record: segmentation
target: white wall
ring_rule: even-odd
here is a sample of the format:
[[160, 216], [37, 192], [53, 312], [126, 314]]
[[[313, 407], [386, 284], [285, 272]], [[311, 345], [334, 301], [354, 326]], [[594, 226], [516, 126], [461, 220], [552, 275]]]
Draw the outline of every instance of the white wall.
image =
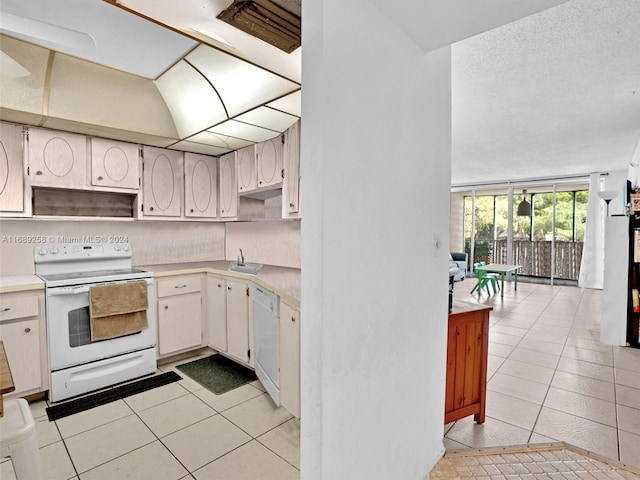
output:
[[446, 347], [450, 161], [450, 48], [426, 54], [366, 1], [337, 2], [324, 0], [303, 4], [303, 117], [301, 145], [304, 215], [302, 226], [302, 396], [301, 457], [302, 479], [424, 479], [442, 454]]
[[132, 262], [134, 266], [219, 260], [224, 259], [224, 243], [225, 229], [222, 223], [205, 223], [97, 221], [69, 221], [15, 220], [1, 219], [0, 224], [0, 275], [17, 275], [34, 273], [33, 250], [35, 244], [71, 242], [85, 243], [87, 238], [101, 238], [127, 241], [132, 244], [133, 255]]

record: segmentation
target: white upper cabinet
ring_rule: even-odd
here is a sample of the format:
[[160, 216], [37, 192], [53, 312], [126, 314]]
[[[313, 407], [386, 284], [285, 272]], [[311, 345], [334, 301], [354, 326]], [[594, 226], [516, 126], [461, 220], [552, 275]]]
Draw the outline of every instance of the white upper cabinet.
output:
[[204, 155], [189, 153], [185, 153], [184, 161], [185, 167], [185, 217], [214, 218], [217, 216], [218, 195], [217, 180], [217, 168], [218, 162], [217, 158]]
[[29, 128], [28, 132], [29, 146], [29, 169], [31, 184], [35, 186], [43, 186], [81, 188], [86, 187], [87, 181], [87, 136], [36, 128]]
[[144, 217], [151, 216], [180, 217], [182, 208], [183, 162], [183, 152], [151, 147], [143, 146], [143, 213]]
[[22, 127], [10, 124], [0, 123], [0, 211], [5, 212], [23, 212], [25, 204], [24, 197], [24, 185], [23, 168]]
[[108, 187], [114, 187], [133, 190], [138, 190], [140, 181], [139, 178], [139, 145], [98, 138], [91, 138], [91, 183], [93, 186]]
[[285, 174], [283, 186], [283, 218], [294, 218], [299, 217], [300, 181], [300, 121], [298, 121], [285, 132], [284, 159], [284, 168]]
[[236, 168], [236, 152], [232, 152], [219, 157], [219, 168], [220, 218], [233, 218], [237, 217], [237, 208], [238, 202]]
[[256, 145], [257, 170], [258, 188], [266, 187], [282, 183], [283, 149], [283, 135], [277, 137], [263, 142]]
[[255, 144], [237, 150], [237, 170], [238, 192], [244, 192], [254, 190], [257, 188], [257, 181]]

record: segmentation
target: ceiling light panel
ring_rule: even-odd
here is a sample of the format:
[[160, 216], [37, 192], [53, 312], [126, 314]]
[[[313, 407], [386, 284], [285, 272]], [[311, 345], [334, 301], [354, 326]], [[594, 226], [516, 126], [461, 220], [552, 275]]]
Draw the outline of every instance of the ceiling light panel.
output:
[[297, 121], [298, 117], [264, 106], [261, 106], [242, 115], [235, 117], [235, 120], [262, 127], [283, 132]]
[[191, 142], [186, 140], [184, 141], [180, 141], [169, 147], [171, 149], [191, 152], [208, 155], [212, 155], [217, 156], [222, 155], [231, 151], [230, 149], [223, 148], [215, 146], [207, 145], [195, 142]]
[[226, 119], [227, 117], [224, 107], [215, 91], [206, 79], [186, 62], [181, 61], [164, 74], [155, 82], [173, 117], [178, 133], [181, 138], [190, 136]]
[[230, 120], [209, 129], [210, 132], [222, 135], [226, 135], [237, 138], [243, 139], [252, 142], [260, 142], [265, 141], [280, 135], [280, 132], [259, 127], [234, 120]]
[[226, 149], [227, 151], [234, 150], [250, 145], [254, 142], [245, 140], [239, 138], [231, 137], [227, 135], [217, 134], [210, 131], [204, 131], [188, 138], [187, 141]]
[[230, 117], [238, 115], [286, 94], [299, 89], [299, 85], [286, 79], [220, 51], [205, 45], [200, 45], [184, 58], [207, 77], [222, 99]]
[[296, 116], [301, 118], [301, 90], [297, 91], [272, 102], [268, 103], [267, 106]]

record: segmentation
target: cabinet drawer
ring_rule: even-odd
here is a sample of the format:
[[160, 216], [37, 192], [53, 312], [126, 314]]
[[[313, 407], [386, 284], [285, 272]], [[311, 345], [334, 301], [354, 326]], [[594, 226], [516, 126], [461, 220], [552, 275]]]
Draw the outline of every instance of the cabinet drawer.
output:
[[201, 275], [183, 275], [185, 276], [174, 277], [163, 279], [159, 279], [157, 282], [157, 293], [158, 297], [162, 297], [197, 292], [201, 291]]
[[16, 298], [8, 297], [4, 296], [0, 296], [0, 321], [16, 319], [36, 316], [39, 314], [38, 299], [37, 295]]

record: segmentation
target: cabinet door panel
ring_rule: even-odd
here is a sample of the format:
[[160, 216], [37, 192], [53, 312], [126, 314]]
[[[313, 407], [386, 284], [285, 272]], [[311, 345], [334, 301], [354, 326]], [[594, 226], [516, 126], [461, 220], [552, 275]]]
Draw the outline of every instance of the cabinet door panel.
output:
[[22, 127], [8, 124], [0, 123], [0, 211], [9, 212], [22, 212], [24, 208], [23, 154], [22, 143]]
[[284, 189], [283, 199], [285, 212], [288, 216], [299, 212], [299, 194], [300, 172], [300, 123], [299, 121], [288, 129], [285, 135], [284, 166], [285, 170]]
[[144, 146], [143, 192], [144, 198], [144, 216], [169, 216], [177, 217], [181, 216], [182, 191], [181, 187], [183, 178], [183, 154], [180, 152]]
[[41, 388], [39, 323], [37, 319], [23, 321], [0, 323], [0, 338], [3, 342], [6, 353], [11, 370], [16, 392], [21, 392]]
[[217, 214], [217, 159], [209, 156], [190, 153], [185, 153], [185, 217], [215, 218]]
[[227, 311], [227, 325], [228, 347], [227, 352], [245, 363], [249, 363], [249, 297], [247, 294], [248, 284], [227, 279], [227, 297], [226, 301]]
[[64, 186], [80, 188], [87, 187], [87, 140], [85, 136], [63, 132], [59, 132], [36, 128], [30, 128], [28, 137], [30, 176], [32, 185], [53, 186], [59, 187]]
[[283, 147], [282, 142], [282, 135], [275, 138], [268, 140], [257, 145], [258, 185], [259, 188], [275, 185], [282, 182]]
[[219, 188], [220, 198], [220, 217], [225, 218], [232, 218], [237, 217], [237, 193], [236, 162], [236, 154], [233, 152], [219, 158], [219, 162], [220, 184]]
[[115, 187], [138, 190], [139, 186], [139, 146], [135, 144], [120, 142], [98, 138], [91, 138], [91, 173], [92, 185], [96, 186]]
[[256, 156], [255, 149], [255, 145], [250, 145], [252, 146], [245, 147], [237, 151], [237, 163], [238, 191], [241, 192], [253, 190], [257, 188]]
[[280, 398], [281, 404], [297, 417], [300, 418], [300, 331], [299, 312], [288, 305], [288, 304], [280, 302]]
[[201, 293], [194, 293], [184, 295], [163, 298], [158, 301], [158, 320], [159, 354], [163, 355], [202, 345], [201, 302]]
[[218, 277], [207, 275], [207, 311], [209, 331], [209, 337], [208, 342], [211, 347], [219, 351], [227, 352], [227, 327], [226, 294], [226, 281]]

